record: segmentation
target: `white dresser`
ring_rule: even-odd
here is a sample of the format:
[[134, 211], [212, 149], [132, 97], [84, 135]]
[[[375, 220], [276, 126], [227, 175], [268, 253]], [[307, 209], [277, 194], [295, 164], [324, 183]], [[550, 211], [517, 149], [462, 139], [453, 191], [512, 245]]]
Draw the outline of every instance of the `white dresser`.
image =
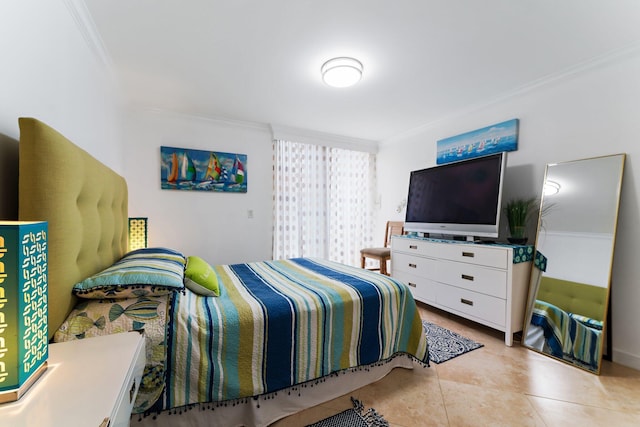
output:
[[513, 334], [522, 330], [531, 268], [532, 247], [512, 245], [490, 244], [481, 244], [404, 236], [394, 236], [392, 240], [391, 275], [409, 286], [416, 300], [504, 332], [506, 345], [511, 346], [513, 342]]
[[20, 400], [0, 405], [0, 427], [45, 427], [49, 426], [82, 427], [128, 427], [134, 402], [139, 386], [145, 363], [145, 343], [143, 335], [137, 332], [129, 332], [60, 343], [50, 344], [49, 349], [48, 369]]

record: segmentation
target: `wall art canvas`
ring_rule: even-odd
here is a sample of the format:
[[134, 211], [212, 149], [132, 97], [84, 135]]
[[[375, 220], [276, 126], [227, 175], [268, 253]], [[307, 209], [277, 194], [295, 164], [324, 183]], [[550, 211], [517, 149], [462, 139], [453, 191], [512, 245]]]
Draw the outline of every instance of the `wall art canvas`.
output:
[[230, 153], [161, 146], [161, 189], [225, 192], [247, 193], [247, 155]]
[[496, 153], [504, 151], [513, 151], [517, 150], [519, 122], [517, 118], [469, 132], [437, 141], [437, 164], [442, 164]]

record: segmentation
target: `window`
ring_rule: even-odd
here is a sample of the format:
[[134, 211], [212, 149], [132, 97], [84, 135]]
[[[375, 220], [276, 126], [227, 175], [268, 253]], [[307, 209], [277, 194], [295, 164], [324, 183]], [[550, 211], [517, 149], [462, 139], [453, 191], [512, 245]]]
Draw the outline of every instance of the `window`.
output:
[[360, 265], [360, 248], [372, 246], [373, 212], [375, 193], [375, 155], [371, 153], [317, 145], [279, 140], [274, 140], [274, 222], [273, 259], [299, 257], [318, 257], [356, 266]]

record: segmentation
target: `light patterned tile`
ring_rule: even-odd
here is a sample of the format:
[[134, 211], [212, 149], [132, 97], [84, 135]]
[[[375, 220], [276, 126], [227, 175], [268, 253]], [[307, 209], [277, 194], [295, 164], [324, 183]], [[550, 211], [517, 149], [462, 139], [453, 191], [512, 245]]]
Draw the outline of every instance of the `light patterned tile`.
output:
[[450, 426], [518, 426], [524, 427], [529, 426], [538, 427], [545, 427], [544, 423], [525, 395], [518, 393], [488, 389], [484, 387], [449, 381], [441, 381], [440, 383]]
[[624, 412], [584, 405], [577, 404], [556, 400], [537, 397], [533, 396], [528, 397], [533, 406], [547, 425], [552, 426], [560, 425], [565, 426], [596, 427], [606, 426], [625, 427], [640, 426], [640, 412]]

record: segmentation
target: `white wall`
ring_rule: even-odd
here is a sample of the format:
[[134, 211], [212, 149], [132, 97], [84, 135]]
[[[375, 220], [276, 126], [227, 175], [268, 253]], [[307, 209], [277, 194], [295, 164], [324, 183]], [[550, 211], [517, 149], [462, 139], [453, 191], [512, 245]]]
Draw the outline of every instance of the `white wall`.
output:
[[613, 241], [613, 234], [599, 233], [555, 232], [542, 229], [536, 242], [538, 250], [546, 256], [548, 261], [546, 265], [545, 276], [580, 283], [601, 287], [607, 287], [609, 283], [610, 267], [610, 259]]
[[445, 120], [382, 144], [378, 157], [378, 182], [381, 199], [378, 228], [382, 230], [382, 222], [387, 219], [402, 219], [405, 213], [396, 213], [396, 206], [406, 194], [410, 171], [435, 165], [436, 140], [455, 135], [513, 118], [520, 118], [519, 150], [509, 154], [505, 196], [507, 200], [513, 195], [531, 196], [540, 194], [546, 164], [622, 152], [627, 152], [612, 283], [612, 318], [613, 360], [640, 370], [640, 312], [637, 308], [640, 303], [640, 264], [637, 259], [640, 248], [640, 214], [638, 205], [640, 198], [640, 174], [635, 171], [635, 165], [640, 157], [640, 55], [635, 51], [580, 71], [462, 115]]
[[122, 173], [121, 108], [118, 89], [110, 75], [108, 68], [94, 52], [89, 35], [83, 32], [71, 10], [71, 0], [5, 0], [0, 3], [0, 134], [19, 140], [18, 118], [23, 116], [36, 118], [50, 125], [75, 143], [118, 172]]
[[[229, 122], [150, 111], [133, 111], [128, 115], [126, 134], [125, 176], [129, 185], [129, 216], [149, 217], [149, 245], [171, 247], [187, 255], [198, 255], [213, 264], [225, 264], [272, 259], [272, 143], [271, 131], [267, 127], [248, 123]], [[160, 146], [166, 146], [247, 154], [246, 174], [248, 188], [247, 193], [226, 193], [174, 190], [161, 190], [160, 185]], [[249, 210], [253, 211], [253, 218], [248, 217]]]

